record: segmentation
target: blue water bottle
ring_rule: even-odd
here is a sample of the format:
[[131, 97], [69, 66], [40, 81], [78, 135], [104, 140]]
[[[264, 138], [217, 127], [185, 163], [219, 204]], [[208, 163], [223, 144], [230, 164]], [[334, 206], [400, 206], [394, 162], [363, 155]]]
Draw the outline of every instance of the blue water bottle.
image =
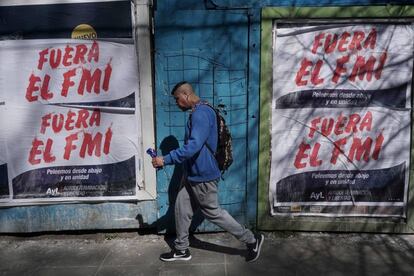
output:
[[149, 148], [148, 148], [146, 152], [146, 153], [152, 157], [153, 158], [155, 158], [157, 155], [157, 153], [155, 149]]

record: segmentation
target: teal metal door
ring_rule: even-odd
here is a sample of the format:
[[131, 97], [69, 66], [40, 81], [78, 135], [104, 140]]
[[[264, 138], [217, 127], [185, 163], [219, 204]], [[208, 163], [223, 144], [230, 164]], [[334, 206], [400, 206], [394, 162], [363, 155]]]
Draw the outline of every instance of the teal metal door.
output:
[[[247, 11], [211, 10], [176, 11], [166, 18], [165, 13], [156, 13], [155, 20], [155, 34], [156, 120], [157, 132], [156, 139], [160, 154], [165, 154], [183, 144], [184, 127], [188, 114], [182, 112], [175, 105], [174, 99], [170, 96], [170, 91], [177, 82], [185, 80], [191, 83], [200, 97], [223, 109], [226, 121], [230, 128], [233, 138], [234, 162], [228, 171], [224, 174], [219, 186], [219, 197], [220, 205], [224, 208], [242, 224], [249, 224], [246, 212], [247, 205], [246, 188], [248, 181], [247, 157], [248, 125], [248, 43], [249, 23]], [[159, 219], [157, 225], [159, 232], [174, 230], [173, 212], [174, 204], [182, 171], [180, 167], [168, 167], [157, 172], [157, 186]], [[197, 215], [193, 225], [200, 231], [211, 231], [220, 230], [215, 226], [205, 221]]]

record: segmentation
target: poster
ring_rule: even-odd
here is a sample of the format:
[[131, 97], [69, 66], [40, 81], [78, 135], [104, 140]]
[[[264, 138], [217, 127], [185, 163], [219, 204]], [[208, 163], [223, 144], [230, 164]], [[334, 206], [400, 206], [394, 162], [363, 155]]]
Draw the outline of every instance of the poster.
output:
[[[7, 168], [6, 148], [5, 145], [5, 135], [6, 133], [4, 124], [4, 120], [0, 120], [0, 129], [3, 131], [0, 131], [0, 200], [5, 198], [9, 198], [9, 186]], [[5, 102], [0, 95], [0, 118], [4, 118]]]
[[[138, 81], [135, 49], [134, 45], [94, 40], [37, 39], [31, 40], [0, 41], [0, 46], [2, 50], [2, 66], [5, 70], [1, 71], [4, 82], [2, 86], [5, 91], [17, 91], [21, 93], [5, 93], [7, 104], [20, 105], [30, 105], [34, 103], [51, 104], [75, 104], [135, 108], [135, 94], [137, 90]], [[18, 81], [5, 81], [20, 78], [20, 75], [22, 79]]]
[[351, 216], [406, 217], [411, 131], [411, 91], [413, 56], [413, 27], [408, 24], [344, 24], [340, 25], [290, 26], [274, 26], [273, 49], [273, 82], [271, 147], [272, 153], [269, 195], [272, 215], [327, 216]]
[[[141, 180], [141, 138], [139, 103], [139, 93], [136, 50], [132, 39], [131, 10], [129, 1], [118, 2], [20, 6], [16, 7], [0, 7], [0, 14], [10, 19], [0, 23], [0, 119], [0, 204], [14, 205], [43, 203], [59, 201], [110, 200], [136, 199]], [[11, 15], [18, 10], [29, 16], [11, 27], [10, 22], [14, 22]], [[47, 17], [37, 17], [30, 10], [36, 10]], [[43, 31], [32, 32], [33, 25]], [[112, 23], [115, 16], [120, 19]]]

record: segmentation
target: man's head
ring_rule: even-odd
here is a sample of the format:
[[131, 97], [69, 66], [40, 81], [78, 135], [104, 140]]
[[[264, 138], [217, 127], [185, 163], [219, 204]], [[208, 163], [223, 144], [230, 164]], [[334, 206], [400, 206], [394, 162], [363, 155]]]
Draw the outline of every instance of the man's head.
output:
[[185, 111], [191, 109], [199, 99], [195, 94], [193, 88], [188, 82], [184, 81], [176, 84], [172, 90], [171, 94], [173, 95], [177, 105], [181, 110]]

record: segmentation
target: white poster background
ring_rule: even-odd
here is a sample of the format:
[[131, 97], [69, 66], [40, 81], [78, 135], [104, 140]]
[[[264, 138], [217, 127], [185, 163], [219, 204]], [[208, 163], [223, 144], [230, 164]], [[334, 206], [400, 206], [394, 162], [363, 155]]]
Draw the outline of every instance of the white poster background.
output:
[[[95, 123], [89, 124], [94, 109], [88, 110], [87, 127], [82, 123], [80, 129], [75, 126], [79, 117], [78, 115], [80, 111], [86, 111], [83, 109], [40, 105], [39, 104], [28, 107], [16, 107], [6, 112], [15, 114], [13, 118], [6, 128], [7, 138], [7, 146], [9, 153], [9, 174], [10, 180], [24, 172], [31, 170], [48, 167], [78, 165], [76, 166], [89, 165], [108, 164], [120, 162], [139, 154], [138, 149], [137, 131], [135, 114], [120, 114], [98, 111], [100, 114], [100, 122], [98, 127]], [[48, 138], [53, 141], [51, 154], [52, 153], [56, 160], [48, 164], [44, 161], [42, 153], [36, 154], [35, 159], [42, 161], [38, 164], [32, 165], [29, 161], [29, 154], [32, 148], [32, 143], [34, 139], [42, 141], [43, 145], [39, 147], [40, 151], [44, 152]], [[72, 117], [73, 123], [68, 124], [72, 130], [66, 130], [65, 126], [60, 131], [55, 133], [52, 127], [53, 118], [46, 121], [51, 125], [46, 127], [43, 134], [41, 128], [42, 118], [47, 114], [62, 114], [66, 125], [68, 118], [68, 112], [72, 112], [77, 115]], [[95, 137], [99, 132], [102, 136], [100, 151], [100, 156], [96, 156], [95, 152], [90, 156], [87, 150], [84, 158], [80, 157], [80, 152], [85, 135], [87, 133]], [[70, 151], [69, 160], [64, 159], [65, 149], [67, 145], [66, 138], [71, 135], [76, 135], [76, 139], [71, 144], [77, 148]], [[110, 140], [110, 150], [107, 155], [103, 151], [108, 129], [112, 131], [112, 136]]]
[[[2, 62], [0, 68], [0, 102], [4, 103], [0, 107], [7, 115], [1, 117], [0, 160], [8, 163], [9, 188], [13, 178], [25, 172], [36, 169], [49, 167], [62, 166], [101, 165], [121, 162], [135, 156], [137, 189], [142, 180], [141, 171], [141, 155], [140, 112], [135, 109], [139, 106], [137, 60], [134, 45], [102, 41], [71, 40], [59, 39], [0, 41], [0, 55]], [[45, 133], [40, 133], [42, 118], [45, 114], [63, 114], [66, 122], [69, 110], [77, 114], [79, 110], [87, 108], [92, 115], [93, 109], [86, 107], [90, 105], [96, 105], [101, 111], [101, 118], [100, 127], [96, 125], [78, 128], [68, 131], [64, 129], [55, 134], [49, 125]], [[51, 163], [42, 162], [34, 165], [27, 162], [34, 138], [44, 143], [39, 149], [43, 151], [48, 137], [53, 140], [52, 154], [56, 159]], [[100, 157], [86, 153], [85, 158], [78, 157], [85, 131], [94, 137], [99, 132], [103, 135], [101, 153]], [[99, 93], [95, 93], [93, 85], [91, 92], [87, 91], [87, 82], [82, 96], [77, 91], [82, 74], [82, 69], [90, 70], [92, 75], [98, 69], [102, 70], [99, 85]], [[135, 94], [135, 107], [111, 106], [99, 106], [110, 101], [118, 100]], [[68, 161], [63, 158], [66, 142], [65, 137], [78, 132], [77, 139], [73, 144], [78, 147], [71, 152], [71, 157]], [[32, 95], [39, 98], [35, 101], [28, 101], [26, 96], [29, 83], [29, 79], [32, 74], [42, 79], [36, 83], [37, 91], [33, 91]], [[74, 198], [38, 198], [32, 200], [28, 199], [20, 200], [11, 199], [5, 201], [19, 203], [75, 200]], [[64, 73], [73, 70], [77, 73], [70, 78], [71, 84], [66, 97], [62, 96], [62, 85], [64, 81]], [[53, 97], [46, 100], [41, 98], [40, 91], [46, 74], [50, 76], [48, 87], [48, 93], [52, 93]], [[61, 62], [57, 68], [51, 68], [49, 61], [52, 49], [57, 53], [59, 48], [61, 52]], [[85, 62], [74, 63], [73, 59], [78, 45], [89, 50], [84, 55]], [[106, 130], [110, 127], [112, 131], [112, 135], [109, 154], [102, 153]], [[103, 79], [109, 63], [111, 68], [107, 92], [103, 88]], [[136, 196], [119, 196], [115, 197], [99, 197], [104, 200], [136, 199]], [[48, 49], [42, 69], [38, 69], [40, 52]], [[69, 52], [66, 62], [66, 66], [62, 64], [66, 46], [75, 50]], [[88, 53], [92, 47], [96, 47], [94, 57], [88, 62]], [[91, 199], [79, 197], [76, 200], [85, 200]], [[73, 117], [76, 123], [78, 115]], [[41, 153], [35, 159], [41, 159]], [[2, 140], [5, 146], [1, 148]], [[9, 194], [14, 195], [12, 189]], [[48, 120], [51, 125], [53, 120]]]
[[[340, 26], [331, 25], [325, 26], [279, 28], [275, 26], [274, 30], [273, 53], [273, 100], [294, 91], [313, 89], [356, 89], [360, 90], [375, 89], [382, 89], [390, 87], [396, 87], [410, 80], [412, 73], [412, 55], [414, 31], [412, 25], [398, 25], [362, 24], [364, 25]], [[379, 63], [379, 58], [385, 51], [387, 52], [386, 65], [382, 71], [381, 78], [368, 81], [366, 77], [362, 80], [350, 81], [349, 78], [356, 60], [357, 56], [363, 56], [367, 61], [370, 56], [376, 57], [375, 69]], [[305, 75], [302, 80], [307, 81], [306, 85], [297, 86], [295, 79], [304, 58], [315, 64], [319, 60], [324, 61], [318, 77], [324, 81], [316, 85], [310, 81], [311, 75]], [[331, 53], [327, 53], [324, 48], [328, 35], [341, 34], [346, 33], [351, 34], [340, 49], [347, 49], [343, 51], [338, 50], [340, 39], [339, 35], [337, 46]], [[345, 63], [346, 72], [342, 73], [337, 83], [332, 81], [338, 58], [350, 55], [349, 61]], [[365, 40], [362, 40], [362, 50], [350, 50], [349, 46], [352, 42], [355, 32], [364, 32]], [[366, 38], [374, 28], [376, 32], [376, 40], [374, 49], [363, 47]], [[321, 33], [325, 34], [319, 41], [316, 53], [312, 52], [315, 42], [315, 37]], [[407, 108], [410, 102], [408, 97], [407, 102]]]
[[[60, 103], [81, 103], [111, 101], [123, 98], [138, 91], [138, 77], [134, 44], [122, 44], [113, 42], [82, 40], [48, 39], [40, 40], [26, 40], [0, 41], [1, 59], [2, 65], [0, 86], [5, 92], [5, 97], [8, 104], [15, 104], [32, 103], [25, 98], [31, 74], [41, 79], [34, 84], [40, 88], [44, 82], [46, 74], [50, 76], [48, 91], [54, 95], [49, 99], [42, 99], [39, 91], [34, 91], [31, 95], [38, 98], [37, 101], [45, 104]], [[93, 74], [97, 69], [101, 70], [101, 76], [99, 84], [99, 93], [95, 92], [93, 87], [91, 92], [87, 92], [86, 85], [83, 95], [78, 94], [78, 89], [84, 68]], [[72, 82], [66, 96], [62, 96], [62, 85], [65, 79], [64, 74], [74, 69], [76, 74], [67, 79]], [[109, 63], [111, 68], [108, 91], [104, 91], [103, 84], [106, 69]], [[60, 62], [56, 68], [51, 68], [50, 60], [58, 61], [58, 53], [60, 53]], [[40, 52], [47, 50], [47, 54], [41, 56]], [[77, 53], [84, 58], [75, 59]], [[69, 50], [65, 59], [65, 53], [67, 46]], [[85, 54], [81, 54], [85, 51], [80, 48], [86, 49]], [[90, 61], [87, 55], [91, 55]]]
[[[10, 198], [10, 192], [11, 188], [10, 187], [11, 183], [9, 181], [8, 183], [7, 174], [7, 160], [6, 156], [7, 156], [5, 141], [6, 141], [6, 132], [5, 127], [4, 120], [0, 119], [0, 130], [1, 128], [0, 135], [0, 168], [1, 166], [0, 175], [0, 201], [5, 199], [6, 198]], [[4, 101], [2, 104], [0, 101], [0, 118], [4, 118], [5, 114], [5, 108]]]
[[[276, 184], [279, 180], [291, 175], [308, 171], [333, 170], [367, 170], [381, 168], [387, 168], [405, 162], [408, 166], [409, 162], [410, 152], [407, 148], [407, 142], [410, 136], [410, 122], [405, 111], [401, 112], [395, 111], [391, 114], [386, 112], [379, 108], [364, 109], [366, 110], [356, 109], [343, 110], [333, 109], [315, 109], [311, 111], [304, 109], [289, 109], [282, 112], [278, 111], [273, 111], [277, 120], [274, 121], [274, 128], [272, 134], [272, 164], [270, 194], [273, 199], [272, 201], [275, 206], [279, 206], [287, 203], [278, 203], [274, 197], [276, 190]], [[318, 118], [335, 119], [335, 125], [340, 114], [349, 118], [350, 114], [358, 114], [363, 118], [367, 112], [371, 112], [373, 118], [371, 131], [367, 131], [365, 127], [361, 132], [359, 129], [360, 124], [357, 125], [358, 132], [345, 132], [340, 135], [336, 135], [333, 130], [327, 137], [316, 131], [311, 135], [311, 120]], [[321, 144], [318, 155], [318, 160], [322, 161], [321, 165], [314, 167], [311, 166], [309, 157], [301, 159], [299, 163], [306, 164], [306, 168], [298, 169], [294, 166], [295, 158], [299, 150], [299, 146], [302, 142], [314, 146], [316, 141]], [[360, 139], [364, 142], [369, 136], [373, 141], [368, 162], [361, 160], [356, 160], [355, 154], [352, 162], [348, 159], [354, 137]], [[345, 154], [339, 154], [336, 164], [330, 162], [335, 147], [334, 142], [346, 137], [347, 141], [342, 147]], [[373, 153], [376, 139], [380, 133], [384, 136], [384, 141], [377, 161], [373, 159]], [[299, 124], [297, 118], [302, 118]], [[309, 150], [305, 153], [309, 154], [312, 150]], [[322, 127], [320, 122], [318, 128]]]
[[[281, 203], [276, 200], [276, 184], [279, 180], [288, 176], [310, 171], [329, 170], [345, 170], [387, 168], [405, 162], [408, 168], [410, 157], [410, 97], [412, 73], [413, 49], [413, 29], [411, 25], [379, 25], [362, 24], [349, 26], [322, 26], [283, 28], [274, 27], [273, 56], [273, 88], [272, 111], [271, 144], [271, 167], [269, 193], [272, 216], [278, 214], [273, 210], [274, 206], [313, 204], [308, 202], [290, 203]], [[408, 83], [406, 91], [400, 91], [406, 94], [406, 108], [395, 110], [377, 107], [331, 108], [318, 108], [276, 109], [276, 103], [277, 99], [290, 93], [315, 89], [343, 89], [368, 90], [385, 89], [398, 86], [404, 83]], [[336, 137], [334, 133], [326, 137], [316, 132], [313, 138], [308, 137], [311, 126], [310, 121], [316, 117], [337, 119], [340, 114], [345, 116], [356, 113], [362, 116], [370, 111], [373, 116], [372, 130], [368, 132], [346, 133]], [[348, 153], [353, 136], [364, 139], [369, 136], [374, 139], [381, 131], [384, 136], [384, 143], [378, 160], [348, 162], [345, 155], [340, 155], [336, 166], [330, 163], [333, 143], [336, 139], [348, 137], [348, 143], [344, 147], [344, 152]], [[342, 34], [347, 31], [351, 35], [356, 31], [362, 31], [367, 35], [374, 27], [377, 33], [375, 48], [362, 49], [358, 51], [348, 49], [344, 52], [334, 51], [328, 54], [323, 50], [324, 46], [317, 47], [316, 53], [312, 53], [317, 34], [321, 33]], [[355, 81], [350, 81], [349, 77], [357, 56], [364, 56], [368, 59], [370, 55], [377, 56], [387, 51], [387, 58], [380, 78], [369, 81], [365, 77], [362, 81], [357, 77]], [[321, 144], [319, 158], [323, 161], [321, 165], [315, 168], [308, 165], [304, 168], [299, 169], [294, 166], [294, 162], [299, 146], [302, 142], [313, 144], [317, 141]], [[296, 77], [304, 58], [314, 63], [318, 60], [322, 60], [323, 64], [318, 75], [322, 82], [316, 85], [311, 82], [311, 71], [301, 79], [307, 81], [306, 85], [298, 85]], [[341, 74], [337, 83], [331, 81], [335, 71], [337, 59], [345, 55], [350, 55], [349, 62], [344, 66], [345, 72]], [[405, 181], [405, 196], [408, 188], [408, 172]], [[341, 201], [329, 204], [341, 205]], [[332, 213], [323, 215], [334, 216], [339, 215]]]
[[6, 136], [6, 126], [4, 118], [5, 118], [5, 105], [0, 102], [0, 119], [0, 127], [1, 131], [0, 132], [0, 165], [7, 163], [6, 152], [5, 144]]

